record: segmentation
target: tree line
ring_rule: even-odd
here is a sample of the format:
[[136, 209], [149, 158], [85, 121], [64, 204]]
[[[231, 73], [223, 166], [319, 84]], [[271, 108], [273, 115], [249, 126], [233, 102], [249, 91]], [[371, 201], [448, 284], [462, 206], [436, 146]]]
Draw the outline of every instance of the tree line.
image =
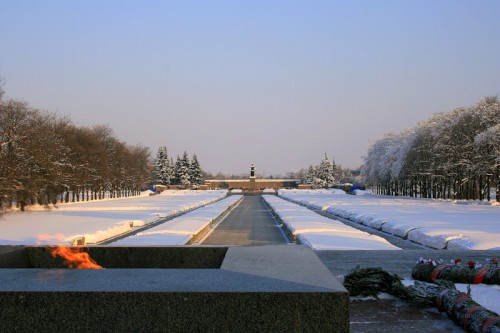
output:
[[[62, 117], [56, 114], [30, 107], [27, 103], [16, 100], [0, 100], [0, 194], [2, 210], [15, 205], [24, 210], [25, 206], [37, 203], [46, 205], [50, 203], [100, 199], [106, 196], [115, 197], [135, 195], [148, 184], [151, 174], [150, 149], [139, 145], [129, 145], [117, 139], [110, 127], [101, 125], [86, 127], [76, 126], [66, 117]], [[0, 97], [4, 94], [0, 85]]]
[[398, 133], [390, 133], [375, 141], [369, 148], [362, 167], [362, 176], [365, 182], [372, 185], [378, 194], [386, 195], [449, 199], [490, 200], [490, 189], [496, 189], [496, 200], [500, 202], [500, 103], [497, 96], [485, 98], [471, 107], [460, 107], [445, 113], [439, 113], [409, 129]]
[[161, 146], [158, 150], [155, 165], [156, 174], [154, 178], [157, 185], [181, 185], [185, 187], [190, 187], [195, 188], [202, 184], [203, 180], [203, 172], [198, 161], [196, 154], [193, 155], [191, 160], [185, 150], [181, 158], [178, 154], [175, 163], [173, 158], [169, 158], [167, 146]]
[[[332, 182], [335, 186], [347, 183], [353, 184], [359, 186], [363, 185], [360, 178], [360, 168], [355, 168], [343, 167], [343, 166], [332, 161], [332, 167], [333, 181], [330, 177], [328, 173], [319, 172], [320, 165], [311, 165], [307, 168], [302, 168], [296, 171], [287, 172], [284, 177], [290, 179], [299, 179], [302, 184], [306, 184], [313, 185], [313, 187], [324, 187], [326, 183], [332, 184]], [[278, 176], [278, 178], [283, 178], [283, 176]], [[325, 176], [321, 176], [322, 173]]]
[[326, 153], [325, 153], [323, 158], [318, 165], [310, 165], [307, 171], [306, 176], [306, 184], [312, 185], [315, 187], [329, 187], [334, 185], [335, 181], [335, 174], [337, 169], [336, 165], [334, 161], [330, 162]]

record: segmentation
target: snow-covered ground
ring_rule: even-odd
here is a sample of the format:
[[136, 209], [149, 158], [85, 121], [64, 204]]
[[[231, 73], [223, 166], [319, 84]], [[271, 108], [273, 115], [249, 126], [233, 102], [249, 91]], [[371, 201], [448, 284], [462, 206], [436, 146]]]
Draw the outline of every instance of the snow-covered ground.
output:
[[[417, 199], [364, 195], [350, 196], [339, 190], [280, 190], [279, 194], [289, 200], [345, 218], [437, 249], [500, 249], [500, 206], [469, 204], [457, 204], [450, 201], [425, 199]], [[92, 244], [129, 231], [134, 228], [217, 201], [227, 195], [227, 190], [216, 191], [166, 191], [160, 195], [63, 204], [49, 210], [42, 207], [30, 207], [28, 212], [10, 212], [0, 217], [0, 244], [46, 244], [50, 242], [70, 244], [77, 239], [85, 238], [85, 243]], [[300, 241], [319, 249], [347, 246], [354, 248], [371, 248], [380, 249], [386, 241], [379, 242], [375, 236], [364, 238], [366, 234], [349, 227], [316, 214], [304, 216], [308, 211], [299, 211], [300, 206], [282, 208], [283, 220]], [[151, 240], [161, 236], [151, 234]], [[169, 236], [181, 233], [168, 232]], [[349, 232], [343, 232], [343, 228], [348, 228]], [[264, 195], [268, 199], [274, 196]], [[334, 242], [332, 237], [338, 237]]]
[[[470, 286], [470, 295], [473, 300], [478, 303], [482, 306], [489, 310], [500, 314], [500, 302], [498, 302], [500, 295], [500, 285], [470, 284], [455, 284], [456, 289], [463, 293], [467, 293], [467, 287]], [[409, 286], [414, 284], [415, 280], [409, 278], [405, 278], [402, 282], [405, 286]]]
[[[500, 285], [492, 285], [478, 284], [476, 285], [470, 285], [471, 290], [470, 294], [473, 300], [480, 304], [484, 307], [499, 314], [500, 314], [500, 302], [498, 301], [500, 297]], [[468, 284], [456, 284], [456, 289], [464, 293], [467, 293]]]
[[341, 190], [280, 190], [279, 195], [291, 201], [302, 204], [314, 209], [319, 209], [340, 217], [398, 236], [403, 237], [418, 243], [437, 249], [472, 249], [477, 250], [500, 249], [500, 206], [475, 204], [465, 204], [442, 200], [418, 199], [369, 195], [347, 195]]
[[359, 230], [346, 225], [341, 222], [322, 216], [302, 206], [291, 203], [285, 200], [272, 195], [264, 195], [263, 197], [281, 219], [288, 229], [300, 243], [308, 245], [315, 250], [399, 250], [399, 248], [391, 244], [382, 238]]
[[190, 212], [166, 222], [160, 225], [139, 233], [133, 236], [122, 239], [111, 244], [112, 245], [183, 245], [188, 243], [192, 237], [196, 235], [203, 230], [213, 222], [229, 208], [242, 198], [242, 195], [234, 195], [227, 198]]
[[20, 244], [31, 245], [53, 243], [70, 244], [75, 240], [84, 237], [86, 243], [93, 244], [129, 231], [135, 227], [155, 222], [162, 218], [172, 216], [216, 201], [228, 195], [226, 190], [219, 190], [215, 191], [166, 191], [159, 195], [126, 198], [63, 204], [49, 210], [41, 207], [29, 207], [30, 211], [24, 212], [11, 212], [0, 217], [0, 244], [7, 245]]

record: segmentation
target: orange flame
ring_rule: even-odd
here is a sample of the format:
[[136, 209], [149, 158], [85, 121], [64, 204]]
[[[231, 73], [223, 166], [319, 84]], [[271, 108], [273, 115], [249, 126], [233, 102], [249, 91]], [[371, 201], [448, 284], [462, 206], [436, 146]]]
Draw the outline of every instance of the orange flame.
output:
[[103, 267], [97, 264], [90, 256], [87, 252], [83, 252], [83, 248], [68, 247], [60, 245], [55, 249], [51, 251], [51, 255], [55, 258], [56, 256], [60, 256], [64, 259], [64, 263], [68, 268], [87, 269], [103, 269]]

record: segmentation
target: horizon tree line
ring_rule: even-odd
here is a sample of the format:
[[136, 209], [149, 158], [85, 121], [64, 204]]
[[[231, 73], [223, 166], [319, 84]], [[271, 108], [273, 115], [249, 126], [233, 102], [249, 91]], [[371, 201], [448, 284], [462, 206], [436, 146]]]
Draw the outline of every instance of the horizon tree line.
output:
[[335, 181], [335, 173], [337, 169], [334, 159], [331, 163], [326, 153], [325, 153], [323, 158], [318, 165], [313, 166], [312, 163], [308, 168], [306, 176], [306, 183], [315, 187], [329, 187], [334, 185]]
[[168, 156], [168, 150], [166, 146], [161, 146], [158, 150], [155, 163], [155, 177], [154, 175], [155, 184], [160, 185], [181, 185], [185, 187], [191, 186], [195, 188], [203, 184], [203, 173], [196, 154], [190, 159], [186, 150], [181, 157], [178, 154], [175, 162], [172, 158]]
[[491, 188], [496, 192], [496, 200], [500, 202], [500, 103], [497, 96], [487, 97], [468, 108], [460, 107], [445, 113], [438, 113], [410, 129], [397, 133], [389, 133], [374, 142], [369, 148], [362, 167], [362, 177], [369, 184], [373, 186], [377, 194], [428, 198], [482, 200], [491, 200], [490, 193]]
[[[129, 145], [116, 138], [111, 128], [104, 125], [97, 125], [90, 127], [75, 126], [69, 118], [31, 107], [25, 102], [10, 99], [6, 100], [0, 99], [0, 211], [16, 206], [24, 210], [27, 205], [38, 204], [48, 205], [63, 202], [101, 199], [105, 197], [118, 197], [135, 195], [149, 183], [151, 174], [151, 165], [149, 148], [138, 145]], [[0, 97], [3, 97], [3, 90], [0, 83]]]

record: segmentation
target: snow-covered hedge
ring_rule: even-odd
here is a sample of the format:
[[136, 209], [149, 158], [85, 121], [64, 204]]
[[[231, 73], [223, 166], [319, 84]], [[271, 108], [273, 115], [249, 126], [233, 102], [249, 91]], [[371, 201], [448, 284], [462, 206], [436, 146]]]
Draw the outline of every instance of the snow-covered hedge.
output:
[[184, 245], [191, 241], [191, 239], [205, 229], [230, 207], [241, 200], [242, 196], [238, 195], [234, 195], [227, 198], [192, 211], [162, 224], [130, 237], [128, 237], [113, 243], [113, 245]]
[[302, 244], [305, 244], [316, 250], [336, 249], [337, 250], [400, 250], [382, 238], [359, 230], [346, 225], [340, 222], [320, 215], [302, 206], [287, 201], [278, 197], [270, 195], [264, 195], [263, 197], [285, 225], [289, 233]]
[[366, 195], [360, 196], [336, 195], [308, 190], [280, 190], [280, 196], [294, 202], [304, 205], [313, 209], [321, 209], [333, 215], [371, 227], [436, 249], [500, 249], [500, 226], [499, 222], [500, 206], [476, 205], [457, 205], [450, 201], [438, 200], [385, 197]]
[[57, 208], [49, 210], [25, 212], [15, 212], [4, 214], [0, 223], [0, 244], [23, 244], [27, 245], [42, 244], [70, 244], [75, 240], [84, 238], [86, 243], [93, 244], [130, 231], [134, 228], [158, 221], [159, 219], [171, 216], [206, 205], [223, 198], [227, 195], [227, 190], [207, 191], [187, 191], [165, 191], [160, 195], [75, 203], [61, 205]]

